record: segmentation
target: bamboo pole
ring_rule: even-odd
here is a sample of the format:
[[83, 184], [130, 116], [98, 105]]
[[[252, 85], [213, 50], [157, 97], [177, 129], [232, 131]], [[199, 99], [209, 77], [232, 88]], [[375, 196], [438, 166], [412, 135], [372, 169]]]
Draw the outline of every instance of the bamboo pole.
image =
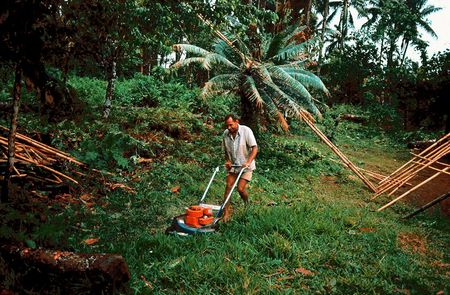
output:
[[391, 189], [397, 186], [402, 186], [406, 182], [412, 178], [420, 171], [429, 166], [438, 160], [443, 156], [450, 152], [450, 143], [445, 146], [443, 150], [438, 150], [434, 153], [433, 158], [430, 158], [428, 163], [421, 165], [416, 165], [420, 167], [413, 169], [417, 167], [411, 167], [401, 174], [391, 182], [384, 185], [380, 185], [377, 189], [377, 193], [371, 198], [373, 199]]
[[[364, 169], [360, 167], [357, 167], [357, 169], [371, 177], [379, 181], [380, 180], [385, 178], [386, 176], [382, 174], [378, 173], [368, 170]], [[331, 161], [345, 166], [345, 164], [340, 161], [330, 158], [328, 159]], [[409, 182], [408, 185], [410, 185]]]
[[[432, 167], [431, 164], [428, 168], [436, 171], [440, 171], [448, 175], [450, 175], [450, 172], [446, 172], [442, 171], [445, 169], [441, 169], [434, 167]], [[432, 164], [438, 163], [436, 162]], [[450, 166], [448, 166], [445, 168], [449, 167], [450, 167]], [[423, 165], [422, 163], [421, 165]]]
[[433, 157], [428, 159], [428, 163], [425, 164], [425, 163], [411, 167], [406, 170], [395, 179], [391, 182], [388, 184], [379, 186], [378, 189], [379, 190], [378, 195], [390, 189], [395, 186], [401, 185], [403, 184], [401, 184], [404, 179], [408, 179], [408, 180], [415, 176], [418, 172], [429, 166], [446, 154], [450, 151], [450, 143], [444, 147], [443, 146], [443, 150], [440, 149], [433, 153]]
[[[424, 157], [424, 159], [419, 159], [415, 161], [414, 162], [414, 158], [409, 161], [408, 163], [412, 164], [408, 167], [406, 167], [397, 173], [399, 174], [390, 180], [390, 181], [380, 184], [377, 189], [380, 191], [386, 187], [388, 187], [394, 183], [398, 181], [399, 178], [408, 174], [413, 173], [418, 165], [415, 165], [413, 162], [426, 163], [426, 162], [435, 161], [442, 157], [442, 150], [446, 151], [444, 150], [449, 147], [450, 147], [450, 142], [446, 143], [445, 143], [441, 146], [430, 152], [431, 153], [427, 156], [429, 157]], [[437, 154], [438, 158], [435, 158]]]
[[377, 192], [375, 187], [358, 169], [332, 142], [322, 133], [320, 129], [318, 129], [315, 125], [304, 112], [305, 111], [300, 111], [300, 116], [305, 122], [319, 137], [323, 142], [331, 148], [331, 149], [345, 164], [350, 169], [370, 188], [373, 192]]
[[[424, 156], [428, 151], [432, 149], [440, 143], [444, 141], [449, 138], [450, 138], [450, 133], [447, 134], [443, 136], [443, 137], [427, 148], [420, 153], [419, 154], [420, 156]], [[390, 174], [390, 175], [386, 177], [386, 180], [401, 170], [411, 162], [409, 161]], [[382, 182], [384, 182], [383, 180]]]
[[[435, 162], [435, 163], [446, 167], [450, 167], [450, 165], [446, 163], [438, 161]], [[413, 153], [410, 153], [413, 155], [420, 158], [425, 159], [427, 158], [425, 158]]]
[[[409, 190], [390, 202], [378, 209], [377, 211], [381, 211], [389, 207], [401, 199], [408, 195], [412, 192], [429, 182], [441, 174], [443, 172], [438, 172], [429, 178], [423, 181], [419, 184]], [[448, 167], [443, 170], [446, 171], [450, 169], [450, 167]]]

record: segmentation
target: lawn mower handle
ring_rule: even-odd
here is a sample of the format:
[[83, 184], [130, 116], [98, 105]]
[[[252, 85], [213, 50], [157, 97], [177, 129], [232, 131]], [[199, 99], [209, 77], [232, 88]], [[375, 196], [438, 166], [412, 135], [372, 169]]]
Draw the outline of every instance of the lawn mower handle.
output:
[[219, 166], [217, 166], [214, 170], [214, 172], [210, 180], [204, 193], [203, 194], [203, 195], [199, 201], [199, 203], [203, 203], [202, 202], [206, 197], [208, 191], [216, 175], [219, 170]]

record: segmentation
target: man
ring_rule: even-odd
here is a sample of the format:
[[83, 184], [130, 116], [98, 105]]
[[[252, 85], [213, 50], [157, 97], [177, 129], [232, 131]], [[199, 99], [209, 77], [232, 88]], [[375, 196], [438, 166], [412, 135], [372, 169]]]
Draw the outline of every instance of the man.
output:
[[[224, 197], [225, 199], [227, 197], [241, 169], [248, 169], [242, 174], [237, 186], [238, 192], [245, 204], [248, 204], [248, 193], [246, 190], [247, 183], [251, 181], [252, 173], [255, 168], [255, 162], [254, 160], [258, 151], [256, 140], [252, 131], [249, 127], [239, 124], [239, 120], [235, 115], [230, 114], [225, 117], [225, 124], [227, 129], [224, 131], [222, 144], [225, 154], [225, 167], [228, 172], [226, 178], [226, 187]], [[229, 221], [231, 214], [230, 201], [225, 208], [223, 217], [224, 221]]]

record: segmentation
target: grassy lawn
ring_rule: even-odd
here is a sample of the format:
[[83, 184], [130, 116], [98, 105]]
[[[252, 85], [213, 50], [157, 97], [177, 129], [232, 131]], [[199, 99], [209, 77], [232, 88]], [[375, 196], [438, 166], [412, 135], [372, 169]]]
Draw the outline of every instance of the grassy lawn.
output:
[[[245, 209], [237, 194], [234, 195], [234, 213], [232, 221], [222, 225], [217, 233], [210, 235], [182, 237], [164, 234], [172, 217], [181, 213], [201, 196], [215, 165], [222, 165], [221, 152], [214, 148], [220, 141], [220, 126], [199, 135], [194, 141], [179, 140], [173, 143], [176, 147], [163, 161], [138, 169], [134, 175], [137, 194], [112, 193], [103, 200], [107, 205], [81, 209], [81, 216], [67, 210], [67, 218], [79, 225], [67, 236], [72, 247], [82, 252], [109, 252], [122, 254], [128, 263], [132, 277], [131, 286], [134, 292], [145, 294], [194, 293], [217, 294], [330, 294], [435, 294], [440, 291], [449, 292], [448, 284], [449, 258], [447, 248], [449, 240], [448, 219], [435, 214], [423, 214], [415, 219], [404, 221], [399, 218], [413, 209], [406, 204], [399, 204], [380, 213], [374, 211], [383, 203], [383, 199], [370, 201], [371, 194], [361, 181], [340, 165], [329, 160], [332, 156], [326, 147], [305, 129], [295, 135], [277, 135], [265, 144], [261, 139], [261, 150], [254, 179], [250, 186], [251, 206]], [[385, 142], [374, 143], [366, 139], [349, 138], [335, 140], [345, 153], [359, 166], [387, 173], [398, 167], [408, 156], [407, 151], [393, 147]], [[209, 195], [211, 202], [220, 202], [224, 186], [224, 172], [216, 178]], [[99, 243], [89, 246], [80, 242], [91, 237], [100, 237]]]

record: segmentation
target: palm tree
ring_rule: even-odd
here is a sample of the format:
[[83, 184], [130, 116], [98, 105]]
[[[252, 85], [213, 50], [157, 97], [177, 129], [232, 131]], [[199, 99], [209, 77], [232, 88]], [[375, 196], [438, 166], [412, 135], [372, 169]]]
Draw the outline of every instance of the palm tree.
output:
[[322, 14], [322, 20], [319, 24], [320, 27], [321, 25], [320, 32], [319, 51], [318, 64], [318, 68], [317, 73], [320, 75], [321, 66], [323, 58], [323, 50], [325, 42], [325, 33], [328, 28], [328, 21], [327, 23], [329, 12], [329, 0], [320, 0], [316, 1], [317, 10]]
[[239, 39], [232, 36], [228, 37], [217, 31], [215, 32], [221, 37], [213, 44], [213, 50], [209, 51], [191, 44], [177, 44], [173, 46], [176, 51], [184, 51], [194, 56], [175, 63], [172, 67], [178, 68], [195, 63], [208, 70], [214, 69], [219, 73], [207, 82], [203, 88], [202, 97], [208, 97], [216, 94], [233, 92], [239, 95], [241, 99], [242, 118], [252, 127], [257, 126], [258, 114], [262, 113], [275, 115], [284, 128], [288, 128], [285, 119], [286, 114], [296, 116], [307, 110], [320, 117], [321, 113], [314, 102], [319, 102], [314, 99], [307, 88], [316, 88], [328, 94], [328, 90], [318, 77], [306, 69], [309, 63], [305, 49], [309, 42], [297, 44], [293, 41], [295, 36], [305, 28], [291, 29], [289, 33], [280, 33], [269, 38], [262, 38], [261, 47], [258, 57], [252, 56], [252, 51]]
[[403, 36], [402, 45], [403, 54], [402, 55], [401, 64], [403, 64], [408, 47], [410, 43], [416, 44], [421, 42], [420, 35], [418, 31], [419, 28], [422, 29], [437, 39], [437, 35], [431, 27], [427, 19], [429, 15], [443, 9], [432, 5], [427, 5], [428, 0], [410, 0], [406, 2], [406, 3], [412, 14], [412, 18], [410, 23], [408, 29]]
[[329, 4], [330, 8], [333, 10], [329, 17], [327, 21], [330, 22], [339, 14], [339, 21], [338, 28], [341, 33], [342, 37], [339, 44], [339, 49], [342, 50], [344, 45], [344, 42], [348, 34], [349, 29], [354, 27], [354, 17], [351, 12], [350, 7], [355, 7], [359, 13], [366, 2], [362, 0], [339, 0], [337, 1], [330, 1]]
[[[424, 30], [434, 36], [436, 36], [426, 19], [430, 14], [438, 11], [441, 9], [427, 4], [427, 0], [409, 0], [405, 2], [400, 2], [389, 0], [370, 0], [364, 15], [368, 20], [363, 26], [363, 28], [374, 28], [373, 34], [376, 39], [381, 40], [380, 58], [387, 47], [387, 62], [390, 66], [393, 62], [393, 54], [398, 47], [397, 41], [401, 39], [401, 46], [400, 50], [402, 55], [400, 63], [403, 63], [409, 44], [419, 45], [425, 42], [420, 39], [419, 28]], [[388, 46], [385, 46], [385, 41], [388, 41]]]

